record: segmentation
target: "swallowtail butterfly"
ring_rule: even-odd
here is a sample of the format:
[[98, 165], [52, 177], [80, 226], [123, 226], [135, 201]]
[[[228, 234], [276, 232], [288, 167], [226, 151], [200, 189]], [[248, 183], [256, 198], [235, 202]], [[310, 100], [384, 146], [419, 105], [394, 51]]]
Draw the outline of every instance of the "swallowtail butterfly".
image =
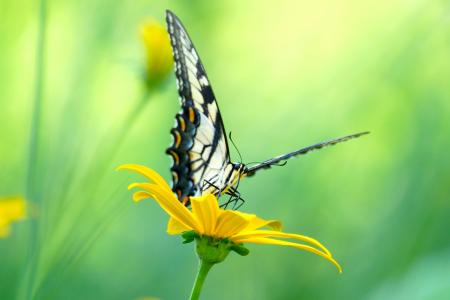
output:
[[224, 126], [218, 105], [203, 65], [193, 44], [180, 20], [170, 11], [166, 11], [166, 18], [175, 64], [175, 72], [182, 110], [175, 116], [175, 126], [171, 131], [173, 142], [166, 152], [172, 157], [173, 163], [171, 170], [173, 182], [172, 187], [173, 191], [185, 205], [189, 205], [189, 196], [198, 196], [205, 193], [211, 193], [217, 196], [227, 194], [231, 196], [229, 201], [225, 205], [231, 202], [238, 203], [244, 203], [237, 189], [239, 179], [253, 175], [260, 170], [279, 164], [294, 156], [305, 154], [311, 151], [359, 137], [369, 132], [363, 132], [323, 142], [286, 154], [267, 160], [250, 167], [243, 164], [231, 162], [228, 144]]

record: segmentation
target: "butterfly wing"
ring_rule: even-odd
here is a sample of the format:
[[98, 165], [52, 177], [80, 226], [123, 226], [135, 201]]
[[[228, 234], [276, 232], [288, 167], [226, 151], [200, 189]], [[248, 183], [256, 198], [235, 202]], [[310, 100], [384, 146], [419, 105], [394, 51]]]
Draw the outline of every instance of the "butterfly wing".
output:
[[[197, 52], [193, 44], [181, 22], [172, 12], [167, 11], [166, 19], [175, 61], [175, 71], [182, 110], [176, 116], [176, 122], [174, 127], [171, 131], [174, 141], [167, 151], [174, 161], [171, 168], [173, 183], [172, 189], [183, 203], [188, 204], [188, 196], [195, 196], [207, 193], [222, 194], [235, 185], [239, 177], [251, 176], [260, 170], [269, 168], [284, 162], [290, 158], [355, 138], [368, 133], [364, 132], [343, 137], [320, 143], [286, 154], [270, 159], [251, 167], [245, 167], [240, 164], [232, 164], [230, 161], [228, 144], [219, 108], [204, 68]], [[231, 193], [236, 193], [236, 189], [231, 189]]]
[[173, 183], [172, 189], [178, 196], [180, 201], [187, 202], [187, 196], [199, 195], [204, 192], [220, 192], [224, 187], [223, 180], [231, 166], [230, 162], [228, 144], [222, 119], [214, 94], [202, 63], [194, 46], [180, 20], [172, 12], [166, 11], [166, 18], [175, 64], [175, 72], [182, 109], [176, 116], [176, 123], [171, 132], [174, 139], [173, 144], [167, 149], [167, 153], [173, 158], [173, 164], [171, 168]]
[[254, 175], [257, 171], [270, 168], [275, 165], [279, 165], [285, 163], [288, 159], [299, 155], [303, 155], [308, 153], [312, 151], [321, 149], [325, 147], [332, 146], [337, 144], [343, 142], [368, 134], [370, 132], [362, 132], [360, 133], [354, 134], [342, 137], [319, 143], [297, 150], [293, 152], [278, 156], [274, 158], [265, 161], [248, 168], [244, 171], [243, 176], [250, 176]]

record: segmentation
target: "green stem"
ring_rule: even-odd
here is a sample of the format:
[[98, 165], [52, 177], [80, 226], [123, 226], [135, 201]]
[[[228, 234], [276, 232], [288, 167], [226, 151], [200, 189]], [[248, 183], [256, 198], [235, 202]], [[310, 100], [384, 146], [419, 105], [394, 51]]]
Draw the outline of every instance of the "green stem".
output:
[[148, 89], [144, 91], [141, 97], [132, 110], [130, 110], [125, 118], [121, 128], [119, 130], [119, 134], [117, 135], [113, 149], [114, 149], [112, 156], [111, 154], [111, 159], [113, 159], [116, 153], [119, 149], [122, 144], [124, 139], [132, 128], [137, 120], [144, 110], [145, 107], [148, 102], [148, 98], [149, 98], [153, 91]]
[[40, 0], [38, 33], [36, 53], [36, 78], [32, 112], [32, 116], [29, 145], [29, 153], [27, 169], [26, 190], [26, 195], [29, 200], [36, 201], [34, 195], [34, 189], [33, 189], [37, 156], [38, 144], [40, 129], [39, 131], [42, 106], [42, 100], [44, 76], [45, 36], [46, 38], [46, 0]]
[[213, 265], [212, 263], [206, 262], [204, 260], [200, 259], [200, 263], [197, 275], [194, 284], [193, 288], [191, 293], [190, 300], [198, 300], [202, 289], [203, 284], [209, 271]]
[[[38, 31], [37, 36], [35, 81], [31, 120], [26, 178], [25, 187], [25, 195], [28, 202], [37, 204], [39, 201], [36, 189], [36, 171], [38, 156], [38, 146], [40, 131], [42, 108], [44, 79], [46, 28], [46, 24], [47, 0], [40, 0], [39, 4]], [[32, 220], [29, 222], [30, 230], [30, 244], [28, 249], [25, 272], [22, 279], [22, 283], [19, 288], [18, 299], [31, 299], [33, 294], [33, 288], [36, 270], [36, 266], [38, 235], [37, 220]]]

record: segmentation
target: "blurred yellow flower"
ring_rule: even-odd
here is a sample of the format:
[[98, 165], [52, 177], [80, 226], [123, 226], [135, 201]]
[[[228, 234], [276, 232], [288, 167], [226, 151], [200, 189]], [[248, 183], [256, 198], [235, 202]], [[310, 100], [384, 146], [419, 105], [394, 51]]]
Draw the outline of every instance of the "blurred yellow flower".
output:
[[0, 238], [4, 238], [10, 235], [10, 227], [13, 222], [26, 218], [26, 204], [24, 199], [20, 197], [9, 197], [5, 198], [0, 198]]
[[142, 25], [140, 30], [146, 53], [146, 79], [148, 86], [152, 88], [160, 83], [171, 73], [173, 66], [172, 52], [168, 33], [164, 27], [155, 21], [148, 21]]
[[[146, 177], [151, 183], [132, 183], [128, 189], [137, 188], [143, 189], [133, 194], [133, 201], [139, 201], [148, 198], [153, 198], [170, 217], [167, 230], [169, 234], [178, 234], [193, 231], [201, 237], [207, 237], [217, 240], [226, 240], [237, 246], [247, 243], [268, 244], [293, 247], [299, 249], [309, 251], [326, 259], [332, 263], [342, 272], [342, 268], [323, 245], [315, 239], [301, 235], [282, 232], [280, 221], [262, 219], [253, 214], [244, 213], [233, 210], [220, 209], [217, 199], [214, 195], [209, 194], [198, 197], [191, 197], [192, 211], [183, 205], [175, 196], [167, 182], [156, 172], [144, 166], [129, 164], [119, 166], [119, 170], [130, 170], [138, 173]], [[300, 241], [308, 244], [276, 239], [277, 238], [285, 238]], [[271, 229], [260, 229], [267, 226]]]

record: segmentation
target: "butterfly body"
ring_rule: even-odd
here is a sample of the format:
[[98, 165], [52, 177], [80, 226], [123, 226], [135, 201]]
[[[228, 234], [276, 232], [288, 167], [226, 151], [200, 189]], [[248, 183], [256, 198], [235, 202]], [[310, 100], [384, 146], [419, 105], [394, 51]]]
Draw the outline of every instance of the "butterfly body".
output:
[[244, 176], [246, 169], [245, 165], [240, 163], [228, 163], [225, 168], [214, 174], [208, 177], [210, 179], [205, 179], [201, 189], [203, 193], [209, 193], [218, 195], [221, 194], [228, 193], [233, 187], [237, 185], [238, 181]]
[[233, 163], [230, 159], [228, 143], [220, 111], [205, 70], [197, 52], [186, 30], [179, 19], [172, 12], [167, 11], [166, 18], [175, 64], [175, 71], [179, 96], [182, 110], [175, 116], [175, 124], [171, 131], [173, 139], [172, 145], [165, 151], [172, 157], [173, 163], [171, 169], [173, 185], [172, 189], [180, 201], [189, 206], [189, 196], [197, 196], [208, 193], [213, 194], [219, 197], [224, 194], [230, 194], [234, 200], [242, 200], [237, 189], [241, 178], [254, 175], [258, 171], [279, 164], [292, 157], [357, 137], [367, 133], [360, 133], [320, 143], [279, 156], [250, 167], [240, 163]]

